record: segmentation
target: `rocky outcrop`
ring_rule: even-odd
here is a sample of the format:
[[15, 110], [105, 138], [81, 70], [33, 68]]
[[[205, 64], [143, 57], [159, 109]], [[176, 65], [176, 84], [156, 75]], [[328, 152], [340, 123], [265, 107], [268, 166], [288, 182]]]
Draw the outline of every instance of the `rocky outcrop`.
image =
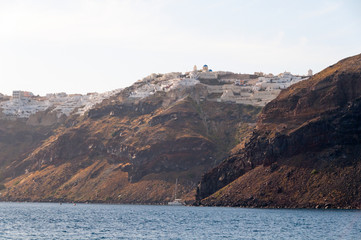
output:
[[51, 111], [51, 109], [49, 109], [45, 111], [40, 111], [34, 114], [30, 115], [26, 122], [27, 125], [36, 126], [50, 126], [61, 123], [65, 122], [65, 121], [67, 118], [65, 114], [58, 116], [58, 113], [56, 112]]
[[[360, 158], [357, 152], [361, 145], [361, 54], [343, 60], [317, 74], [310, 79], [296, 84], [285, 90], [262, 110], [256, 128], [250, 140], [243, 149], [233, 156], [223, 161], [218, 167], [213, 169], [202, 177], [197, 196], [200, 204], [211, 205], [233, 205], [267, 207], [309, 207], [324, 206], [329, 200], [329, 206], [360, 208], [360, 189], [361, 175], [357, 169], [351, 173], [347, 167], [351, 166], [358, 169]], [[351, 174], [353, 178], [344, 178], [344, 174]], [[336, 191], [341, 197], [334, 196]], [[293, 181], [289, 182], [291, 174]], [[313, 185], [312, 189], [305, 187]], [[322, 200], [319, 196], [325, 196]]]

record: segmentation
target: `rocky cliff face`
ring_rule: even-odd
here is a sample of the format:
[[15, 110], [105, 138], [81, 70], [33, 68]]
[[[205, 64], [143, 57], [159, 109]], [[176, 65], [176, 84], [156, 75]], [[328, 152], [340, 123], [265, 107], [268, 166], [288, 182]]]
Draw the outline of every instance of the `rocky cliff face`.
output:
[[[172, 200], [175, 178], [179, 179], [179, 196], [186, 200], [193, 200], [194, 191], [202, 173], [219, 163], [238, 142], [252, 127], [261, 108], [242, 105], [204, 101], [200, 101], [204, 89], [201, 85], [195, 87], [165, 92], [159, 92], [142, 99], [129, 99], [131, 87], [104, 101], [89, 111], [86, 116], [71, 116], [63, 120], [63, 125], [51, 125], [52, 133], [39, 138], [38, 144], [33, 145], [27, 149], [25, 154], [5, 164], [2, 169], [4, 188], [1, 192], [1, 200], [44, 201], [82, 201], [136, 203], [162, 203]], [[38, 115], [28, 119], [28, 124], [37, 125], [38, 119], [51, 123], [43, 116]], [[46, 123], [40, 125], [45, 128]]]
[[6, 171], [6, 167], [13, 162], [19, 161], [27, 157], [27, 155], [33, 151], [33, 149], [41, 145], [41, 142], [48, 138], [48, 137], [52, 135], [52, 130], [57, 127], [57, 125], [47, 126], [31, 126], [27, 125], [25, 120], [7, 121], [9, 120], [0, 120], [0, 180], [3, 180], [5, 176], [10, 175], [15, 176], [15, 173]]
[[361, 144], [361, 55], [357, 55], [343, 60], [336, 64], [327, 68], [310, 79], [296, 84], [285, 90], [274, 100], [265, 106], [260, 115], [256, 129], [247, 145], [236, 154], [225, 160], [218, 166], [203, 176], [197, 195], [200, 204], [209, 205], [223, 205], [269, 207], [327, 207], [360, 208], [361, 192], [360, 152]]

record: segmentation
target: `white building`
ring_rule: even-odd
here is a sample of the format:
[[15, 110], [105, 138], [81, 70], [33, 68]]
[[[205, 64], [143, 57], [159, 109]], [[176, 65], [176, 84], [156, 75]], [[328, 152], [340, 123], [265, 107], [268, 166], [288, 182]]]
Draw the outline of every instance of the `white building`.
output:
[[258, 81], [255, 85], [253, 89], [257, 91], [262, 90], [270, 91], [279, 89], [283, 89], [287, 88], [291, 85], [302, 80], [303, 80], [302, 77], [292, 75], [290, 72], [285, 71], [284, 73], [281, 73], [277, 76], [275, 76], [271, 77], [271, 75], [260, 77], [259, 76]]
[[233, 92], [230, 88], [229, 90], [225, 90], [220, 98], [222, 100], [220, 101], [227, 102], [233, 102], [235, 101], [235, 97]]
[[13, 96], [12, 96], [14, 100], [23, 101], [28, 99], [34, 96], [35, 95], [31, 92], [25, 91], [16, 90], [14, 91], [13, 92]]
[[208, 65], [203, 65], [202, 72], [209, 72]]
[[186, 78], [182, 79], [180, 82], [179, 80], [179, 85], [186, 86], [193, 86], [201, 82], [198, 82], [200, 81], [195, 78]]
[[218, 79], [218, 74], [214, 72], [210, 69], [209, 70], [208, 65], [204, 65], [202, 69], [202, 73], [201, 71], [198, 75], [199, 80], [200, 79]]

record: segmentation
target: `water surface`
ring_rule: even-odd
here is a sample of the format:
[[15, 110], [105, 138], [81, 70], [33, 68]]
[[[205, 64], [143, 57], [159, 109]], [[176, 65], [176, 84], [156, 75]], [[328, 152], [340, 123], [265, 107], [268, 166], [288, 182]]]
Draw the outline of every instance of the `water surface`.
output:
[[41, 203], [0, 203], [0, 239], [250, 239], [361, 239], [361, 211], [355, 210], [313, 210], [259, 209], [202, 207], [125, 205], [79, 204], [75, 206], [71, 204]]

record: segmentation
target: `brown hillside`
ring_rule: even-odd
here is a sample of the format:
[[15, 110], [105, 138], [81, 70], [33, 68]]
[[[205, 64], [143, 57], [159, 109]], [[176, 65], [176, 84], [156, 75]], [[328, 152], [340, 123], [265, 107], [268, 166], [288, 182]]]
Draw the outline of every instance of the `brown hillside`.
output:
[[89, 111], [88, 116], [69, 119], [50, 136], [21, 160], [13, 161], [5, 168], [6, 178], [3, 182], [6, 188], [1, 193], [1, 200], [42, 201], [83, 201], [133, 203], [163, 203], [172, 200], [175, 178], [179, 179], [179, 196], [187, 200], [194, 200], [195, 188], [203, 173], [216, 165], [238, 142], [251, 128], [247, 124], [254, 124], [260, 108], [234, 104], [200, 101], [198, 95], [203, 90], [196, 88], [182, 92], [158, 93], [142, 100], [130, 100], [126, 97], [130, 90], [126, 90]]
[[0, 180], [2, 180], [9, 175], [17, 175], [13, 172], [9, 173], [4, 168], [10, 164], [15, 161], [19, 161], [27, 157], [33, 150], [35, 148], [41, 145], [42, 141], [46, 139], [53, 134], [52, 130], [57, 127], [57, 125], [45, 126], [33, 126], [27, 125], [25, 121], [23, 120], [12, 121], [8, 120], [0, 120]]

